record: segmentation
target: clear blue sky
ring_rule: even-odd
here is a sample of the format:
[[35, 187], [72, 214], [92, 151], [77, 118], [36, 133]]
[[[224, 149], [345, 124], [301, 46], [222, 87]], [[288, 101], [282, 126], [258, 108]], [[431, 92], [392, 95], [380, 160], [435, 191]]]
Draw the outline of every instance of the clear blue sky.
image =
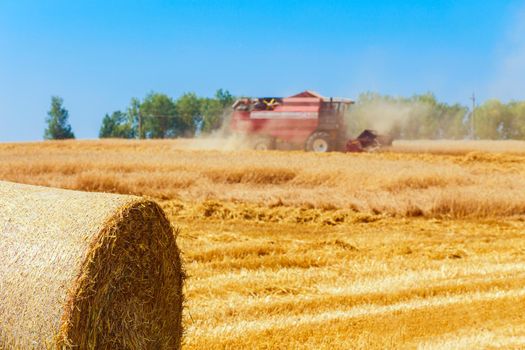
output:
[[525, 1], [499, 0], [436, 0], [290, 1], [247, 1], [75, 0], [0, 0], [0, 141], [42, 140], [45, 119], [52, 94], [62, 96], [70, 113], [70, 121], [78, 138], [96, 138], [104, 113], [126, 108], [131, 97], [142, 97], [150, 91], [163, 92], [176, 97], [189, 90], [210, 97], [217, 88], [226, 88], [234, 94], [251, 95], [289, 95], [305, 89], [314, 89], [325, 95], [356, 97], [360, 92], [371, 91], [396, 95], [409, 95], [431, 91], [441, 100], [469, 104], [468, 96], [475, 90], [482, 101], [491, 97], [503, 99], [525, 99]]

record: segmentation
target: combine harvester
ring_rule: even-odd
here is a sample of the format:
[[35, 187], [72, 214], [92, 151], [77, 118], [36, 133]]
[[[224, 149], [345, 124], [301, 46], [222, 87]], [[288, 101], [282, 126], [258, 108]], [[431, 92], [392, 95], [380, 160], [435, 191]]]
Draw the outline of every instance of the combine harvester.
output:
[[245, 98], [237, 100], [233, 106], [234, 110], [230, 126], [233, 132], [246, 136], [250, 139], [253, 148], [259, 150], [286, 149], [302, 149], [315, 152], [329, 152], [333, 151], [354, 152], [372, 151], [384, 146], [390, 146], [393, 141], [391, 137], [379, 134], [372, 130], [365, 130], [355, 139], [348, 139], [346, 131], [347, 129], [344, 118], [345, 113], [354, 102], [348, 99], [340, 98], [326, 98], [312, 91], [305, 91], [296, 95], [286, 98]]

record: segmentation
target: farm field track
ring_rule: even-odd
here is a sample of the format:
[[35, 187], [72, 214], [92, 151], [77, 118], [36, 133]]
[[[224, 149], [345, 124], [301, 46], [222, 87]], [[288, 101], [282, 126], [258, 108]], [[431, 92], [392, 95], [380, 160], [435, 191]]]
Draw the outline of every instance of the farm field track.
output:
[[257, 152], [242, 150], [210, 150], [214, 143], [176, 140], [168, 141], [88, 141], [0, 144], [0, 179], [18, 182], [74, 189], [144, 195], [157, 199], [173, 224], [180, 228], [178, 239], [187, 274], [184, 349], [370, 349], [399, 348], [439, 349], [462, 348], [525, 348], [525, 142], [453, 142], [405, 141], [395, 143], [393, 149], [371, 154], [311, 154], [300, 152]]

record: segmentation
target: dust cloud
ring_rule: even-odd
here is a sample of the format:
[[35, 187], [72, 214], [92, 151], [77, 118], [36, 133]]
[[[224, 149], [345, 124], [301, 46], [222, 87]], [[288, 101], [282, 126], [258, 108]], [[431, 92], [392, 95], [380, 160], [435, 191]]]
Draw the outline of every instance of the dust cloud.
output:
[[249, 143], [246, 137], [242, 135], [227, 133], [213, 132], [209, 134], [204, 134], [200, 136], [191, 139], [187, 139], [186, 143], [183, 147], [184, 149], [193, 150], [211, 150], [232, 151], [245, 149], [249, 149]]
[[365, 129], [372, 129], [385, 134], [389, 134], [405, 125], [411, 120], [418, 119], [418, 117], [429, 114], [433, 107], [427, 103], [414, 101], [408, 102], [396, 100], [376, 99], [367, 101], [353, 105], [350, 110], [346, 115], [347, 126], [349, 135], [355, 135]]
[[178, 148], [182, 148], [190, 150], [213, 150], [230, 151], [241, 150], [250, 148], [250, 143], [247, 136], [232, 132], [230, 126], [231, 124], [232, 112], [224, 112], [223, 118], [219, 128], [209, 133], [201, 133], [193, 138], [189, 139], [186, 139], [184, 143], [180, 144]]

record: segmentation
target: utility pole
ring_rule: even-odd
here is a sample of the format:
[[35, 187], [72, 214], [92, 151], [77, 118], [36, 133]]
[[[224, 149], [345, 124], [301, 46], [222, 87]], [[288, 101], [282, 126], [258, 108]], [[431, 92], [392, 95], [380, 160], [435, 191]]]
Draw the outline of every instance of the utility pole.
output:
[[476, 98], [475, 93], [473, 93], [471, 98], [470, 99], [472, 100], [472, 104], [471, 123], [471, 137], [474, 141], [475, 137], [475, 116], [476, 102]]

